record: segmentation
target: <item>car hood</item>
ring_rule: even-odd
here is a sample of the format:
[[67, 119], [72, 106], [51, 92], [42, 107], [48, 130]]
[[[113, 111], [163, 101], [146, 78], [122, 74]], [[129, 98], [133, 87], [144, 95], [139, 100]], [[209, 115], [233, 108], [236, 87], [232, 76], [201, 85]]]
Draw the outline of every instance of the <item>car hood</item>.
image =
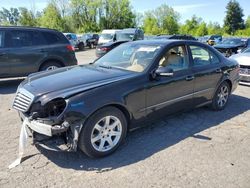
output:
[[230, 58], [236, 60], [240, 65], [249, 66], [250, 66], [250, 53], [239, 53], [241, 54], [236, 54], [231, 56]]
[[58, 97], [66, 98], [75, 94], [91, 89], [98, 87], [116, 82], [125, 79], [130, 78], [136, 75], [136, 73], [113, 68], [104, 68], [93, 65], [84, 65], [82, 66], [76, 66], [72, 67], [62, 68], [52, 71], [48, 71], [30, 75], [25, 80], [19, 87], [22, 87], [27, 90], [35, 96], [35, 98], [40, 100], [42, 104], [45, 103], [54, 98], [60, 98]]
[[217, 44], [213, 46], [216, 48], [226, 49], [229, 48], [235, 48], [241, 46], [240, 44], [236, 45], [238, 44]]

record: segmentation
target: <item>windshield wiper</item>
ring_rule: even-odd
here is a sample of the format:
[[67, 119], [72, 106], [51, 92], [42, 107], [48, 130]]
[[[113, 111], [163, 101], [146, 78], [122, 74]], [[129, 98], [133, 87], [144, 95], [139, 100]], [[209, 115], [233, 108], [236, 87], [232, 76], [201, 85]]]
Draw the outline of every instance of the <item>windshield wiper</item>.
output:
[[106, 68], [107, 69], [111, 69], [113, 67], [104, 65], [99, 65], [99, 67]]

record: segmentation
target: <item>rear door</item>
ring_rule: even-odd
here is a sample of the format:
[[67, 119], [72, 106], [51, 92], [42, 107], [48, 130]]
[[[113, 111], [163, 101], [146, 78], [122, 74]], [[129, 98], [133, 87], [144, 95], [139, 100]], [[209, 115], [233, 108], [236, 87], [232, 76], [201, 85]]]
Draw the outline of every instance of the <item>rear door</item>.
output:
[[4, 41], [5, 36], [5, 32], [4, 30], [0, 30], [0, 77], [5, 77], [9, 76], [10, 70], [10, 68], [8, 60], [8, 52], [4, 45], [5, 39]]
[[12, 76], [25, 76], [31, 73], [38, 71], [40, 62], [46, 55], [46, 51], [44, 48], [45, 44], [45, 40], [42, 37], [39, 31], [24, 30], [20, 30], [16, 29], [18, 30], [12, 30], [7, 34], [9, 53], [8, 59]]
[[205, 103], [210, 101], [212, 98], [217, 85], [222, 78], [223, 77], [223, 73], [221, 69], [221, 63], [218, 57], [212, 51], [205, 47], [197, 44], [191, 44], [190, 47], [191, 56], [192, 68], [194, 76], [194, 105], [197, 106]]

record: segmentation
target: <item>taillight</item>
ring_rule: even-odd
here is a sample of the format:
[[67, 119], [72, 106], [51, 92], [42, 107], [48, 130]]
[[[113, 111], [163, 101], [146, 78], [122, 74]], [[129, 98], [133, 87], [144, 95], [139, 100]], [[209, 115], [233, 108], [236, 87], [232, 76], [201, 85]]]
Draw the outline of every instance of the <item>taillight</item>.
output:
[[106, 52], [110, 50], [111, 49], [107, 47], [103, 47], [101, 48], [100, 49], [100, 50], [105, 51], [106, 51]]
[[66, 48], [70, 51], [75, 51], [74, 47], [71, 45], [67, 45]]

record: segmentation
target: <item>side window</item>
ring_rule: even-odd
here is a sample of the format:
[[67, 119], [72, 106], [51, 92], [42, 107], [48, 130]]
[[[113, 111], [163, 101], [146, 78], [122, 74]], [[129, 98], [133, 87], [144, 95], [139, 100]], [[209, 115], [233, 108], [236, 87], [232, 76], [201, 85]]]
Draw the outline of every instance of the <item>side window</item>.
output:
[[47, 44], [57, 44], [62, 43], [59, 36], [55, 33], [51, 32], [43, 32], [43, 35], [47, 42]]
[[14, 30], [13, 30], [6, 33], [6, 38], [5, 43], [6, 41], [6, 47], [17, 47], [15, 48], [21, 47], [25, 47], [32, 46], [32, 32], [30, 31]]
[[161, 59], [159, 63], [159, 66], [172, 68], [175, 71], [183, 70], [188, 69], [188, 58], [186, 49], [184, 45], [182, 46], [177, 46], [170, 49], [169, 49]]
[[45, 39], [43, 35], [42, 36], [41, 32], [37, 31], [33, 31], [32, 34], [32, 45], [35, 46], [46, 45], [47, 44]]
[[4, 44], [3, 45], [4, 39], [4, 32], [2, 31], [0, 31], [0, 48], [1, 48], [5, 47], [3, 46]]
[[220, 61], [218, 57], [214, 54], [210, 52], [210, 58], [211, 64], [216, 64], [220, 63]]
[[210, 56], [208, 51], [201, 47], [197, 46], [190, 46], [191, 51], [194, 64], [194, 66], [200, 66], [209, 65], [210, 63]]
[[191, 51], [194, 64], [195, 67], [202, 66], [204, 66], [212, 64], [216, 64], [220, 62], [218, 57], [214, 54], [208, 50], [198, 46], [190, 46]]

